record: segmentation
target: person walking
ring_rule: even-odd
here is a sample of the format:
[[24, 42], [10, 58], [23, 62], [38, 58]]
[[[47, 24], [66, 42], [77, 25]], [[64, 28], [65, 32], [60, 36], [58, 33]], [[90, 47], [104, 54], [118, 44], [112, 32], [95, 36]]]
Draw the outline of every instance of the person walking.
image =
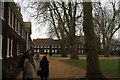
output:
[[26, 80], [33, 80], [35, 78], [36, 74], [36, 63], [34, 59], [32, 53], [31, 56], [30, 54], [26, 60], [25, 60], [24, 64], [25, 76]]
[[39, 66], [41, 69], [41, 74], [40, 77], [41, 75], [41, 80], [47, 80], [47, 77], [49, 77], [49, 61], [48, 61], [46, 56], [43, 56], [41, 62], [40, 60], [40, 65]]
[[23, 73], [22, 80], [25, 80], [25, 73], [24, 66], [24, 62], [28, 57], [31, 53], [32, 55], [31, 50], [27, 50], [21, 57], [18, 63], [18, 67], [21, 68], [22, 68]]

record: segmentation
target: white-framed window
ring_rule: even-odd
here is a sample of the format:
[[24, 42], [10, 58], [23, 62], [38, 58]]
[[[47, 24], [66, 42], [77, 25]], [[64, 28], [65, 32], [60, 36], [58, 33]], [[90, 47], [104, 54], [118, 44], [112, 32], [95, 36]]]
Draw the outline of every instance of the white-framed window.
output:
[[12, 10], [12, 28], [14, 28], [14, 14]]
[[47, 50], [48, 54], [50, 51], [48, 48]]
[[36, 53], [36, 49], [34, 49], [34, 53]]
[[37, 47], [39, 45], [36, 45], [36, 49]]
[[58, 45], [58, 48], [60, 48], [60, 45]]
[[10, 24], [11, 20], [11, 8], [9, 6], [8, 11], [9, 9], [8, 13], [9, 11], [8, 18], [8, 23], [11, 27], [11, 22]]
[[10, 41], [9, 37], [8, 39], [7, 37], [7, 58], [11, 57], [9, 55], [9, 49], [10, 45], [9, 47]]
[[57, 49], [55, 49], [55, 53], [57, 53]]
[[54, 49], [52, 49], [52, 54], [54, 51]]
[[48, 46], [47, 44], [47, 48], [50, 48], [49, 44]]
[[43, 45], [41, 45], [41, 48], [43, 48]]
[[39, 53], [39, 49], [37, 49], [37, 53]]
[[54, 48], [54, 45], [52, 45], [52, 48]]
[[2, 35], [0, 35], [0, 59], [2, 59]]
[[12, 54], [13, 50], [13, 40], [11, 38], [11, 47], [10, 56], [13, 57], [13, 52]]
[[79, 53], [81, 53], [81, 50], [79, 50]]
[[37, 45], [37, 48], [39, 48], [39, 45]]
[[55, 45], [55, 48], [57, 48], [57, 45]]
[[37, 48], [37, 45], [35, 45], [35, 48]]
[[44, 45], [44, 48], [46, 48], [46, 45]]
[[18, 33], [20, 36], [20, 32], [21, 26], [20, 28], [20, 23], [18, 21]]
[[4, 19], [4, 2], [0, 1], [0, 18]]
[[18, 28], [17, 23], [17, 18], [15, 16], [15, 30], [17, 33], [17, 26]]
[[44, 49], [44, 53], [46, 53], [46, 49]]
[[83, 49], [81, 52], [82, 53], [84, 53]]

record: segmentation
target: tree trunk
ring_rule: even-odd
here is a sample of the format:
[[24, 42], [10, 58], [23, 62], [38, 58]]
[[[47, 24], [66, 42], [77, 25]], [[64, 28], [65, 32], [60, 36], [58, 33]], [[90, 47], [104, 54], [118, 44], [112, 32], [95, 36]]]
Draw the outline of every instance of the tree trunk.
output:
[[66, 44], [65, 46], [66, 43], [62, 40], [60, 42], [60, 51], [61, 57], [67, 57], [67, 50], [65, 48]]
[[111, 39], [110, 38], [108, 39], [107, 37], [106, 42], [105, 50], [104, 57], [109, 57], [111, 50], [111, 46], [110, 48], [111, 43]]
[[85, 36], [86, 49], [87, 59], [87, 67], [86, 78], [88, 78], [88, 80], [93, 80], [93, 78], [96, 80], [102, 79], [103, 80], [104, 78], [103, 74], [101, 73], [99, 59], [98, 58], [97, 43], [96, 37], [95, 34], [93, 25], [92, 10], [92, 6], [91, 2], [83, 2], [83, 7], [84, 15], [83, 20], [84, 20], [83, 24], [83, 28]]
[[74, 41], [73, 41], [70, 46], [71, 55], [71, 59], [79, 59], [78, 56], [77, 49], [75, 44]]

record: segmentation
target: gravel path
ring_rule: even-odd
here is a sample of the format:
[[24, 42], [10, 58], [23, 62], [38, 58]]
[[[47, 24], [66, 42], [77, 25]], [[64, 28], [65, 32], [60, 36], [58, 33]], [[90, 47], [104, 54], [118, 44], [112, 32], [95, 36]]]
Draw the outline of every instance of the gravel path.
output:
[[[48, 57], [49, 63], [49, 68], [50, 70], [49, 74], [49, 78], [77, 78], [82, 77], [82, 79], [85, 75], [85, 72], [87, 72], [83, 69], [81, 69], [77, 67], [71, 65], [60, 61], [61, 60], [70, 59], [68, 58], [53, 57], [50, 57], [52, 58]], [[22, 78], [22, 72], [16, 77], [18, 78]], [[36, 60], [37, 64], [37, 69], [39, 65], [39, 62], [40, 61]], [[38, 76], [35, 78], [40, 78]]]
[[50, 61], [50, 78], [71, 78], [84, 77], [85, 75], [85, 73], [86, 71], [82, 69], [69, 64], [61, 62], [60, 60], [63, 60], [67, 58], [52, 58], [48, 61]]

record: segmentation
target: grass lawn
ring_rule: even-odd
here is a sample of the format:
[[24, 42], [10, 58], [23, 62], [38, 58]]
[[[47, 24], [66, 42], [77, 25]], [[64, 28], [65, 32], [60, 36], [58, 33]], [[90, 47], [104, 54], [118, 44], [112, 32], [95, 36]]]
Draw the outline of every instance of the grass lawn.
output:
[[[53, 54], [52, 57], [61, 57], [61, 54]], [[86, 55], [84, 54], [78, 54], [78, 57], [86, 57]], [[110, 57], [119, 57], [116, 55], [110, 55]], [[71, 55], [72, 54], [67, 54], [67, 57], [70, 57]], [[104, 55], [99, 55], [100, 57], [104, 57]]]
[[[52, 57], [61, 57], [61, 54], [53, 54]], [[86, 57], [86, 55], [84, 54], [78, 54], [79, 57]], [[72, 54], [67, 54], [67, 57], [70, 57], [71, 55]]]
[[[52, 57], [61, 57], [61, 54], [53, 54]], [[78, 54], [78, 57], [86, 57], [86, 55], [84, 54]], [[72, 54], [67, 54], [67, 57], [70, 57], [71, 55]]]
[[[109, 59], [111, 60], [100, 60], [100, 64], [101, 68], [102, 71], [105, 76], [108, 76], [112, 78], [117, 78], [119, 74], [118, 71], [118, 67], [119, 69], [118, 65], [120, 62], [117, 60], [113, 60]], [[86, 69], [86, 60], [62, 60], [62, 62], [63, 62], [74, 65], [75, 66], [85, 69]]]

